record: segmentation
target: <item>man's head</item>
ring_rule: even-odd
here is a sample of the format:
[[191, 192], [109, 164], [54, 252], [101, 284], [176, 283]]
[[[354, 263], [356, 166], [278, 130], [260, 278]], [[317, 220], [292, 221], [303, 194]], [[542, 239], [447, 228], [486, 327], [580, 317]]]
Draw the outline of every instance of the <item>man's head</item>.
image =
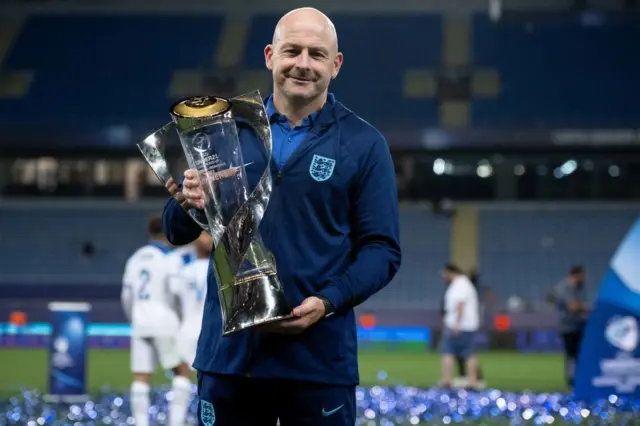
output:
[[198, 258], [207, 258], [209, 257], [213, 247], [213, 241], [211, 236], [206, 232], [202, 232], [198, 238], [195, 242], [195, 245], [198, 256]]
[[162, 241], [166, 241], [166, 238], [163, 232], [162, 225], [162, 218], [159, 216], [152, 216], [148, 222], [147, 228], [150, 239], [155, 240]]
[[458, 276], [462, 274], [462, 272], [460, 268], [453, 264], [446, 264], [443, 268], [441, 272], [441, 274], [442, 278], [445, 283], [445, 284], [449, 284]]
[[343, 61], [343, 55], [338, 52], [337, 34], [333, 24], [325, 14], [313, 8], [300, 8], [292, 11], [283, 16], [278, 23], [274, 32], [272, 43], [265, 47], [265, 59], [267, 68], [272, 71], [274, 84], [274, 92], [278, 92], [288, 101], [294, 104], [305, 104], [326, 95], [330, 81], [337, 76]]
[[580, 265], [572, 266], [569, 271], [568, 280], [570, 283], [579, 287], [583, 286], [586, 280], [586, 270], [584, 266]]

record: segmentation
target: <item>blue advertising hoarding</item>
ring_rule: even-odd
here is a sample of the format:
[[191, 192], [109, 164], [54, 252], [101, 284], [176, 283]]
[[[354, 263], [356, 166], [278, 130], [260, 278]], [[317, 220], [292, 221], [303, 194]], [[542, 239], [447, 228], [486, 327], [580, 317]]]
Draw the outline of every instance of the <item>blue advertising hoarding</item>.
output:
[[88, 303], [52, 302], [49, 306], [52, 318], [51, 327], [51, 338], [49, 342], [49, 387], [46, 399], [54, 401], [67, 401], [72, 402], [88, 399], [86, 377], [87, 364], [89, 312], [92, 306]]
[[577, 398], [587, 400], [606, 398], [611, 394], [635, 399], [640, 398], [640, 354], [638, 324], [640, 317], [640, 220], [638, 220], [626, 236], [611, 260], [608, 271], [602, 283], [585, 331], [578, 359], [575, 377], [575, 393]]

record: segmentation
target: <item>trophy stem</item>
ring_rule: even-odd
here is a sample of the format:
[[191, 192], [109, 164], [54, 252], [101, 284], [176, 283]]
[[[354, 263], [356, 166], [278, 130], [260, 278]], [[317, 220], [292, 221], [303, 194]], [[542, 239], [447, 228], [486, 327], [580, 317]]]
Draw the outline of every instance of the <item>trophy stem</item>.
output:
[[254, 276], [249, 279], [237, 282], [233, 285], [219, 288], [219, 295], [223, 316], [223, 335], [227, 336], [236, 332], [291, 318], [292, 310], [275, 274], [263, 274], [259, 276]]

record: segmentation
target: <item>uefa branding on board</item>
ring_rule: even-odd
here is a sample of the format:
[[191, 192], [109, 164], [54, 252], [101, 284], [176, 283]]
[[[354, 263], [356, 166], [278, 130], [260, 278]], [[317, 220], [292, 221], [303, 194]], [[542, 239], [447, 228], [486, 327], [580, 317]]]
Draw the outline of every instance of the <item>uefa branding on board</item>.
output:
[[631, 316], [616, 316], [611, 319], [605, 329], [605, 337], [608, 343], [620, 350], [614, 358], [604, 359], [600, 361], [601, 375], [592, 379], [593, 386], [598, 387], [614, 387], [617, 392], [624, 393], [634, 392], [636, 387], [640, 386], [640, 358], [634, 357], [633, 353], [636, 349], [638, 345], [638, 325], [636, 319]]
[[67, 338], [63, 337], [59, 337], [54, 340], [53, 345], [54, 350], [52, 354], [52, 360], [51, 360], [53, 368], [62, 369], [72, 367], [74, 363], [72, 358], [68, 352], [70, 344]]

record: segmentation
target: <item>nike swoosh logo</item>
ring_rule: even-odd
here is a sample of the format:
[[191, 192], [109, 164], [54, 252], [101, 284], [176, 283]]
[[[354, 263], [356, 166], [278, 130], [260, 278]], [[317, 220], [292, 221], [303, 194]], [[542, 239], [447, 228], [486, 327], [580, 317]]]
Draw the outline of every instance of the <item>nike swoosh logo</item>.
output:
[[326, 417], [329, 416], [330, 416], [335, 413], [339, 410], [345, 405], [343, 404], [327, 412], [323, 407], [322, 412], [322, 416]]
[[[250, 163], [245, 163], [244, 166], [245, 168], [250, 165], [254, 163], [255, 162], [248, 162]], [[232, 167], [230, 168], [232, 169], [238, 169], [242, 166], [234, 166]]]

